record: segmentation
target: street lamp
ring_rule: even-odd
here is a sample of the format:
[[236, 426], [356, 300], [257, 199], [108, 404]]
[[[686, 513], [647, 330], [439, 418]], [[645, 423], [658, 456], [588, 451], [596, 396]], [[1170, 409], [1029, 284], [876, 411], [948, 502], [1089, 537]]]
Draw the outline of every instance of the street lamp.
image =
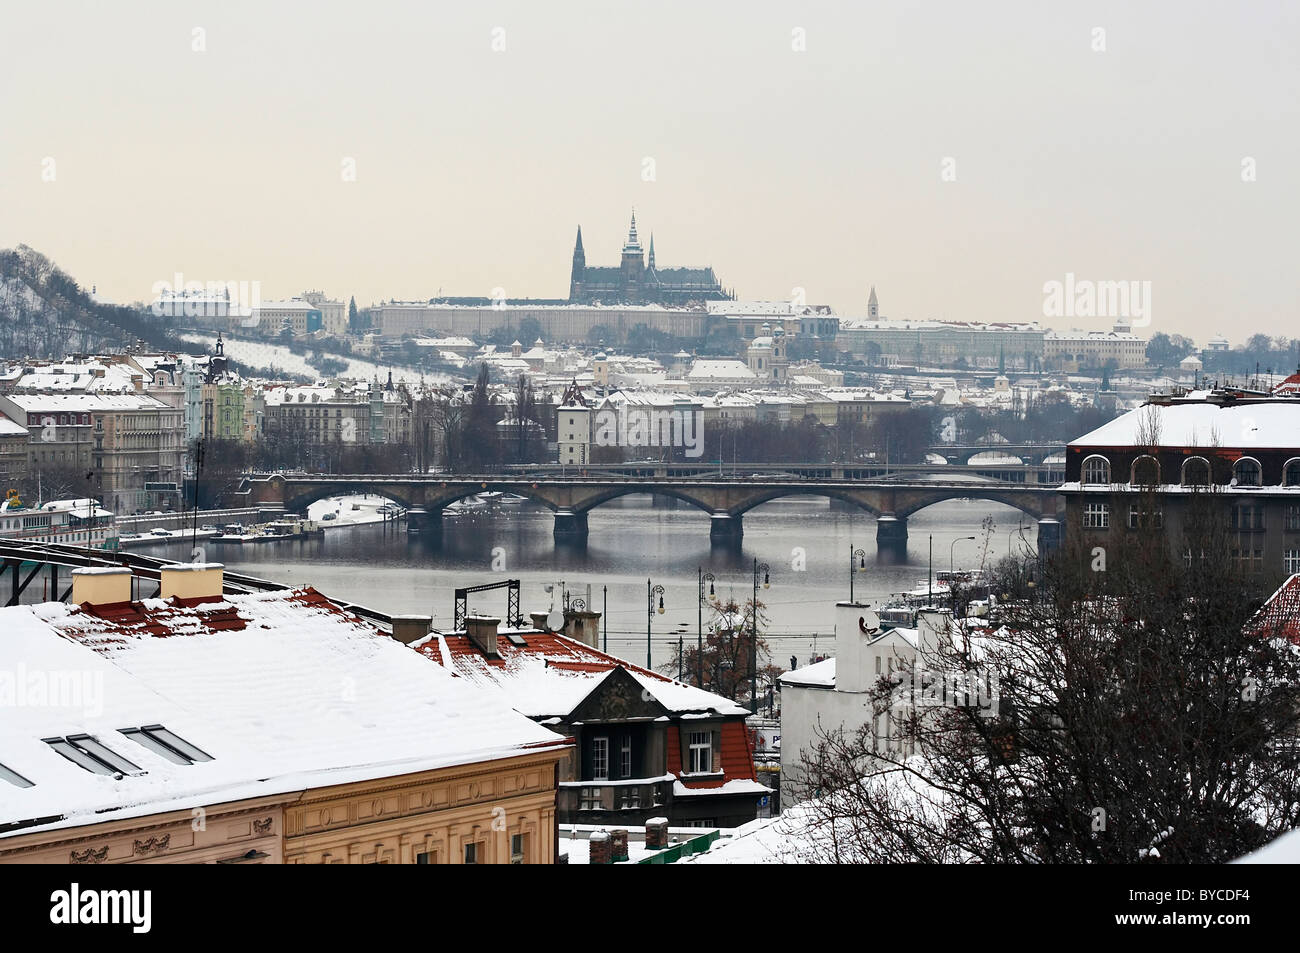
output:
[[706, 602], [704, 584], [707, 579], [709, 583], [708, 600], [711, 605], [716, 599], [714, 586], [715, 576], [710, 572], [703, 571], [701, 567], [697, 567], [698, 587], [697, 626], [697, 687], [703, 689], [703, 670], [702, 610]]
[[651, 624], [655, 607], [655, 597], [658, 596], [658, 614], [664, 614], [663, 595], [665, 591], [662, 585], [651, 585], [651, 580], [647, 579], [648, 596], [647, 615], [647, 669], [652, 668]]
[[763, 589], [770, 588], [770, 568], [767, 563], [759, 563], [755, 557], [753, 565], [753, 595], [751, 623], [751, 710], [753, 714], [757, 715], [757, 595], [760, 571], [763, 576]]
[[976, 540], [976, 536], [969, 536], [954, 539], [950, 545], [950, 587], [952, 582], [951, 578], [953, 571], [953, 550], [957, 541], [972, 541]]
[[851, 545], [850, 560], [850, 603], [854, 603], [854, 584], [855, 560], [857, 563], [856, 572], [865, 572], [866, 568], [865, 559], [866, 555], [865, 550], [860, 548], [854, 550]]

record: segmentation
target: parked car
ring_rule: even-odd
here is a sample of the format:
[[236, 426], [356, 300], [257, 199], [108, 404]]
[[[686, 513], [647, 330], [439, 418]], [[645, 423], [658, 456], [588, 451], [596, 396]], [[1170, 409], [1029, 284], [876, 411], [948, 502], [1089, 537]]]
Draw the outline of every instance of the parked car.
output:
[[322, 516], [322, 521], [329, 521], [337, 519], [337, 513], [327, 513]]
[[218, 527], [213, 524], [204, 524], [199, 528], [203, 531], [209, 531], [214, 532], [218, 531]]
[[168, 537], [172, 535], [169, 530], [161, 528], [155, 528], [150, 531], [150, 535], [157, 536]]

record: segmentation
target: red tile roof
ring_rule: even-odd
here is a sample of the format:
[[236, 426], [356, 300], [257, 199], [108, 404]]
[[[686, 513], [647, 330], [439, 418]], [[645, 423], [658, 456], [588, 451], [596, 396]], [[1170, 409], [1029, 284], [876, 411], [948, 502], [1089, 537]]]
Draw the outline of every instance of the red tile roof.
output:
[[[223, 631], [239, 631], [246, 628], [247, 622], [229, 602], [208, 597], [177, 598], [171, 597], [165, 600], [147, 600], [94, 605], [85, 602], [79, 606], [80, 612], [69, 616], [61, 627], [65, 636], [98, 649], [107, 648], [143, 634], [161, 638], [179, 637]], [[362, 621], [339, 608], [313, 588], [308, 587], [284, 594], [285, 602], [314, 607], [357, 621]]]
[[[504, 669], [512, 658], [529, 656], [543, 658], [548, 666], [564, 671], [595, 673], [612, 670], [618, 667], [670, 684], [673, 679], [598, 650], [578, 641], [556, 633], [521, 629], [518, 633], [527, 644], [520, 646], [510, 641], [507, 634], [497, 634], [497, 658], [487, 658], [465, 633], [433, 635], [417, 649], [439, 664], [453, 668], [447, 662], [463, 657], [475, 658], [481, 664]], [[442, 649], [444, 643], [452, 659], [444, 659]]]

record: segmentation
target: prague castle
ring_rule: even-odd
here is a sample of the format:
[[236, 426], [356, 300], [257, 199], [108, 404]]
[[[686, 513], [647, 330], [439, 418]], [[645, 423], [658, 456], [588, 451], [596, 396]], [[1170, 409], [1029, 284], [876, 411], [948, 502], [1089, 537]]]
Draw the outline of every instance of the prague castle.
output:
[[580, 225], [578, 229], [572, 263], [569, 302], [577, 304], [655, 304], [678, 307], [712, 301], [733, 300], [733, 295], [723, 289], [711, 267], [689, 267], [657, 268], [653, 235], [649, 241], [648, 257], [639, 242], [635, 214], [633, 210], [628, 237], [623, 247], [620, 265], [607, 267], [587, 266]]

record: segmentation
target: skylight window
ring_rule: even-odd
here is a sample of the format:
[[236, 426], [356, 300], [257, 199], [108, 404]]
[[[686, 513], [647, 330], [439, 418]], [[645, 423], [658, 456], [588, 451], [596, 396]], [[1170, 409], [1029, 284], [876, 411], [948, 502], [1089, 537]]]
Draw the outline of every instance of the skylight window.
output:
[[56, 737], [43, 739], [53, 750], [74, 763], [93, 773], [110, 776], [118, 774], [140, 774], [144, 773], [138, 766], [107, 748], [92, 736], [84, 733], [65, 737]]
[[211, 756], [178, 736], [163, 726], [155, 724], [141, 727], [120, 729], [121, 733], [169, 761], [182, 765], [191, 765], [197, 762], [214, 760]]
[[526, 647], [528, 644], [526, 640], [522, 635], [516, 634], [508, 634], [509, 641], [515, 646]]
[[0, 764], [0, 778], [9, 783], [21, 788], [29, 788], [34, 786], [34, 783], [8, 768], [4, 764]]

